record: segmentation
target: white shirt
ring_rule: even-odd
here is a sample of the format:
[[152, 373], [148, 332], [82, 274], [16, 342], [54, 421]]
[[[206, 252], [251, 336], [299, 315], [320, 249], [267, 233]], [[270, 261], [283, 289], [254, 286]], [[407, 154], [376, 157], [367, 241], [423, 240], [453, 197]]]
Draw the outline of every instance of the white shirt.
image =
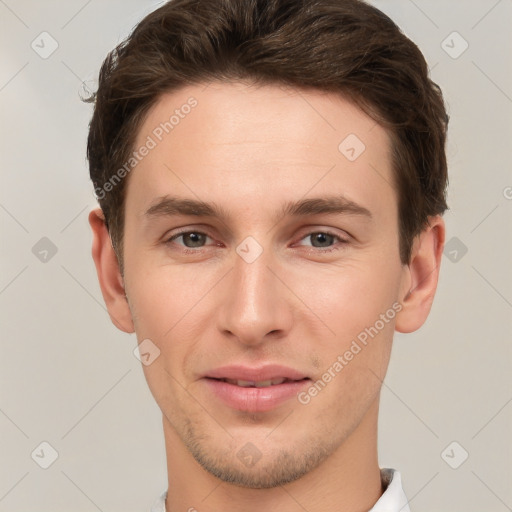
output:
[[[369, 512], [410, 512], [407, 499], [402, 487], [400, 471], [388, 468], [384, 468], [380, 470], [381, 472], [381, 478], [385, 491]], [[150, 512], [166, 512], [165, 507], [165, 501], [167, 494], [166, 490], [154, 503]]]

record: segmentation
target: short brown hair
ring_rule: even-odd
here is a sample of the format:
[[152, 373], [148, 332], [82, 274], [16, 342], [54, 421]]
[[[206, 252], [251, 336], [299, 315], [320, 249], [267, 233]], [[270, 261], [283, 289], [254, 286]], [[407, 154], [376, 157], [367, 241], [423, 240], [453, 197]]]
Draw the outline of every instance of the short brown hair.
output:
[[148, 111], [163, 94], [192, 84], [237, 80], [338, 93], [355, 104], [387, 130], [391, 137], [394, 184], [398, 195], [400, 254], [402, 264], [409, 263], [413, 239], [428, 225], [428, 217], [443, 213], [446, 209], [447, 166], [445, 148], [448, 119], [440, 88], [428, 77], [428, 67], [419, 48], [404, 35], [394, 22], [379, 10], [360, 0], [171, 0], [144, 18], [127, 38], [108, 54], [100, 69], [98, 90], [86, 101], [95, 102], [87, 144], [90, 173], [105, 220], [123, 273], [123, 239], [126, 178], [108, 189], [104, 186], [129, 158], [138, 131]]

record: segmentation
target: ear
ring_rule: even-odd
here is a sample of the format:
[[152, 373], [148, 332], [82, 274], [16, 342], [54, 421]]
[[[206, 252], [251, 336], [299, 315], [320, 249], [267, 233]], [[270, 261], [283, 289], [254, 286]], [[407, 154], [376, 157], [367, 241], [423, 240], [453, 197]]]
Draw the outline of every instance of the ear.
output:
[[111, 320], [116, 327], [124, 332], [131, 333], [135, 332], [131, 313], [125, 293], [123, 279], [120, 272], [117, 257], [113, 248], [110, 236], [106, 227], [104, 215], [101, 208], [96, 208], [89, 213], [89, 223], [93, 232], [92, 255], [95, 265], [103, 297]]
[[423, 325], [427, 318], [431, 308], [436, 291], [445, 239], [445, 224], [441, 216], [429, 217], [429, 224], [414, 240], [409, 264], [405, 266], [400, 294], [402, 308], [396, 317], [395, 329], [399, 332], [406, 333], [415, 331]]

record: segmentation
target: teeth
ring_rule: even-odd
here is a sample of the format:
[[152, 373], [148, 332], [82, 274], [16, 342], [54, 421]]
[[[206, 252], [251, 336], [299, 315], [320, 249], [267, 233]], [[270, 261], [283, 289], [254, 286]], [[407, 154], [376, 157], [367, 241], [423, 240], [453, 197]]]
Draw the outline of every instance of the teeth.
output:
[[257, 388], [266, 387], [268, 387], [272, 385], [272, 381], [271, 380], [268, 380], [264, 381], [256, 382], [256, 384], [255, 384]]
[[253, 387], [257, 384], [255, 382], [251, 381], [239, 380], [227, 379], [227, 382], [236, 385], [243, 387]]
[[282, 378], [276, 378], [274, 379], [256, 382], [254, 381], [237, 380], [231, 379], [223, 379], [228, 383], [242, 387], [258, 387], [256, 388], [268, 387], [274, 385], [278, 385], [282, 383], [288, 379]]

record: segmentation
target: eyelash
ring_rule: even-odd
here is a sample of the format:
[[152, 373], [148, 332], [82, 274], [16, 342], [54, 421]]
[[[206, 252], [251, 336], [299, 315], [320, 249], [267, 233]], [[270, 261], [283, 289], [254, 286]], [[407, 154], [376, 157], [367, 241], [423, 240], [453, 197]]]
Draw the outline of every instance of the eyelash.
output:
[[[314, 234], [325, 234], [331, 236], [337, 240], [339, 244], [344, 245], [348, 244], [348, 241], [336, 234], [327, 230], [320, 230], [318, 231], [312, 231], [303, 236], [300, 240], [302, 240]], [[164, 242], [165, 245], [171, 245], [174, 241], [176, 239], [186, 234], [197, 234], [212, 238], [208, 234], [201, 231], [191, 230], [182, 231], [173, 235]], [[330, 252], [341, 250], [340, 247], [333, 246], [328, 248], [322, 248], [310, 247], [310, 251], [317, 253], [332, 253]], [[183, 252], [187, 254], [197, 254], [205, 247], [200, 247], [196, 249], [185, 247], [187, 246], [182, 246]]]

